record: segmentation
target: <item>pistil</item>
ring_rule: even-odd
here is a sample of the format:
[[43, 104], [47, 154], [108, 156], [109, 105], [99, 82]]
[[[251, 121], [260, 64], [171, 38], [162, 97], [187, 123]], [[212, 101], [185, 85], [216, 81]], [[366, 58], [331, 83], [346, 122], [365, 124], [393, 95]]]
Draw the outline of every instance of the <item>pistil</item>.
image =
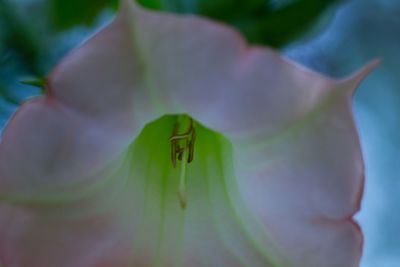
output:
[[[179, 116], [177, 121], [174, 126], [172, 134], [170, 138], [171, 146], [171, 161], [174, 168], [177, 166], [177, 161], [180, 161], [180, 172], [178, 194], [181, 208], [185, 209], [187, 205], [186, 187], [187, 165], [193, 161], [194, 155], [194, 145], [196, 137], [196, 133], [194, 125], [193, 119], [189, 118], [189, 122], [187, 116]], [[187, 125], [189, 124], [186, 131], [180, 134], [179, 135], [179, 131]]]

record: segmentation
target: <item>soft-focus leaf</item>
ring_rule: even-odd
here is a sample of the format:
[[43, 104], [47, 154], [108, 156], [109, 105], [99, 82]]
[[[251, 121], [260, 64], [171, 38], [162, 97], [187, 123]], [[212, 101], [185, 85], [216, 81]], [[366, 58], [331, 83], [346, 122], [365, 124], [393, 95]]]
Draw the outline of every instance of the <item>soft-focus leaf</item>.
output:
[[7, 0], [0, 0], [0, 21], [1, 31], [0, 42], [2, 42], [3, 49], [0, 52], [0, 67], [5, 67], [8, 63], [6, 61], [7, 53], [13, 54], [15, 61], [15, 57], [20, 59], [24, 64], [24, 69], [36, 75], [40, 75], [43, 74], [39, 63], [40, 51], [40, 46], [38, 40], [31, 30], [26, 24], [28, 23], [21, 18], [20, 18], [15, 9], [12, 2], [8, 2]]
[[88, 25], [92, 23], [102, 9], [106, 7], [115, 7], [117, 3], [117, 0], [63, 0], [49, 0], [51, 8], [51, 14], [52, 20], [56, 29], [61, 30], [67, 29], [71, 27], [75, 26], [79, 24], [84, 24]]
[[180, 0], [174, 0], [162, 1], [163, 5], [157, 0], [157, 5], [153, 5], [153, 1], [139, 0], [142, 5], [149, 8], [166, 10], [171, 12], [199, 14], [231, 25], [235, 27], [245, 35], [248, 41], [252, 43], [267, 44], [271, 46], [278, 47], [284, 46], [299, 37], [310, 28], [325, 11], [342, 0], [297, 0], [291, 1], [283, 5], [276, 5], [272, 0], [238, 0], [193, 0], [185, 2]]
[[280, 47], [295, 40], [312, 27], [318, 18], [329, 8], [340, 1], [336, 0], [298, 0], [286, 6], [270, 12], [269, 13], [259, 17], [256, 21], [253, 26], [244, 27], [244, 31], [249, 40], [258, 43], [262, 43], [269, 44], [275, 47]]
[[9, 90], [6, 89], [6, 87], [0, 84], [0, 98], [11, 104], [19, 105], [20, 103], [20, 101], [18, 100], [10, 94]]
[[[313, 25], [318, 18], [330, 7], [342, 0], [295, 0], [283, 5], [277, 5], [271, 0], [191, 0], [184, 1], [179, 0], [135, 0], [143, 6], [155, 10], [160, 10], [178, 13], [187, 13], [201, 15], [229, 24], [235, 27], [245, 35], [248, 41], [252, 43], [267, 44], [276, 47], [280, 47], [293, 41]], [[52, 8], [52, 15], [55, 26], [59, 29], [65, 29], [78, 24], [91, 24], [99, 11], [106, 7], [115, 6], [116, 0], [89, 0], [85, 1], [75, 0], [66, 1], [62, 0], [50, 0]]]
[[28, 85], [39, 88], [43, 93], [45, 90], [46, 82], [46, 78], [41, 77], [38, 77], [34, 78], [21, 80], [21, 84]]

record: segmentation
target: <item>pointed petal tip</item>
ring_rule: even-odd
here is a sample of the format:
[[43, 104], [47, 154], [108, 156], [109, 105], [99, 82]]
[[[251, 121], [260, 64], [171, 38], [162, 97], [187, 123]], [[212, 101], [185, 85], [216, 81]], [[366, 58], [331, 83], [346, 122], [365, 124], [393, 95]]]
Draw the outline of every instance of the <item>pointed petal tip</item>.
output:
[[345, 87], [349, 88], [352, 93], [354, 93], [354, 92], [362, 81], [374, 70], [382, 63], [382, 58], [376, 58], [371, 61], [365, 65], [359, 70], [357, 71], [349, 77], [344, 79], [342, 82], [348, 86]]
[[364, 66], [352, 76], [353, 79], [358, 80], [360, 81], [375, 69], [382, 63], [382, 58], [375, 58]]

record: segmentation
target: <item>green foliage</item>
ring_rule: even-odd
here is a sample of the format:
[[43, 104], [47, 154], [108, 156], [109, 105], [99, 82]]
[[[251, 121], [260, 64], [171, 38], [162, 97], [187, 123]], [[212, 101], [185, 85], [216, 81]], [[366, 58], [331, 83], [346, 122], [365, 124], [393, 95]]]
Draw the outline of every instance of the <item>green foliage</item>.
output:
[[294, 41], [311, 28], [322, 13], [334, 4], [338, 2], [337, 0], [299, 0], [281, 8], [276, 9], [266, 9], [257, 16], [249, 17], [247, 23], [239, 27], [247, 37], [250, 42], [266, 44], [276, 47], [280, 47], [293, 41]]
[[106, 7], [116, 7], [118, 0], [48, 0], [51, 12], [51, 18], [54, 26], [56, 30], [64, 30], [72, 27], [78, 24], [83, 24], [90, 25], [94, 20], [99, 12]]
[[[21, 101], [16, 96], [12, 94], [9, 89], [4, 86], [5, 85], [0, 84], [0, 99], [4, 100], [7, 103], [14, 105], [19, 105]], [[0, 105], [0, 115], [2, 111], [3, 113], [2, 107], [4, 105], [0, 104]], [[2, 127], [2, 125], [0, 125], [0, 130]], [[0, 119], [1, 121], [1, 117]]]
[[166, 1], [161, 0], [137, 0], [137, 2], [141, 4], [141, 5], [151, 9], [157, 10], [161, 10], [163, 9], [163, 5], [165, 5], [165, 3], [161, 3]]
[[[231, 25], [235, 27], [244, 34], [250, 43], [265, 44], [276, 47], [281, 47], [293, 41], [309, 29], [324, 11], [341, 0], [299, 0], [285, 1], [286, 4], [276, 6], [277, 1], [269, 0], [137, 0], [141, 5], [154, 10], [161, 10], [185, 14], [188, 13], [202, 15]], [[67, 1], [63, 0], [49, 0], [51, 3], [53, 21], [57, 29], [65, 29], [73, 26], [77, 24], [88, 24], [92, 23], [98, 12], [107, 6], [116, 6], [116, 0], [71, 0]]]
[[21, 84], [32, 86], [37, 88], [41, 89], [42, 94], [43, 93], [45, 92], [46, 82], [46, 78], [42, 77], [35, 77], [37, 78], [27, 79], [21, 80]]
[[19, 17], [11, 3], [5, 0], [0, 0], [0, 21], [1, 29], [0, 40], [1, 44], [0, 57], [0, 64], [4, 65], [8, 64], [7, 56], [12, 54], [14, 59], [18, 57], [20, 61], [24, 62], [24, 68], [30, 72], [37, 75], [40, 74], [41, 70], [39, 64], [40, 51], [39, 47], [39, 43], [36, 37], [27, 25], [27, 23]]
[[[138, 0], [141, 4], [147, 7], [155, 9], [160, 9], [180, 13], [192, 13], [202, 15], [231, 25], [235, 27], [244, 34], [250, 43], [264, 44], [276, 47], [281, 47], [293, 41], [309, 29], [325, 10], [341, 0], [300, 0], [284, 1], [288, 3], [279, 6], [275, 5], [277, 1], [267, 0], [188, 0], [190, 1], [178, 0], [158, 1], [158, 6], [150, 5], [148, 0]], [[186, 4], [191, 1], [191, 4]]]

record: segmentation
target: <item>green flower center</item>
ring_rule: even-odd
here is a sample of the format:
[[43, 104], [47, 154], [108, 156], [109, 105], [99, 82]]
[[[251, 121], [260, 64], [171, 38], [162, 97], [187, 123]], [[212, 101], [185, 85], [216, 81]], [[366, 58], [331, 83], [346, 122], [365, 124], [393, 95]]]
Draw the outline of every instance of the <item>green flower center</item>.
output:
[[[206, 128], [186, 115], [168, 115], [146, 125], [133, 145], [133, 154], [140, 158], [134, 159], [135, 162], [143, 162], [144, 152], [152, 159], [148, 161], [154, 166], [150, 169], [156, 169], [161, 170], [159, 174], [150, 176], [159, 179], [160, 183], [165, 185], [161, 189], [170, 184], [175, 184], [176, 192], [181, 208], [185, 209], [190, 197], [191, 185], [187, 185], [192, 179], [197, 179], [202, 170], [210, 169], [203, 165], [205, 164], [209, 165], [208, 160], [214, 157], [213, 164], [223, 170], [224, 168], [221, 156], [226, 153], [226, 149], [230, 150], [232, 145], [220, 134]], [[161, 190], [160, 194], [166, 193], [167, 190]], [[159, 182], [154, 181], [156, 185]], [[173, 181], [168, 180], [173, 179]]]

